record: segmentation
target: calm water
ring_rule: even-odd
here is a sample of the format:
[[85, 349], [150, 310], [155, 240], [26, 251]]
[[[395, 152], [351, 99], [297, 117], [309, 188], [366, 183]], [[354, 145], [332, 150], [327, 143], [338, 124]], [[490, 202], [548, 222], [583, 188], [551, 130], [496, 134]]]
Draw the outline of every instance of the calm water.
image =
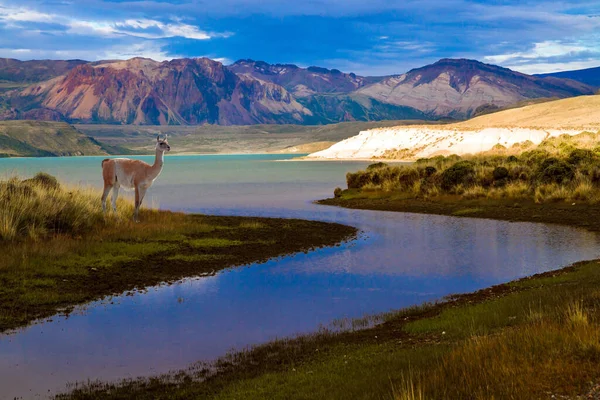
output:
[[[358, 227], [364, 232], [360, 239], [345, 245], [222, 272], [214, 276], [185, 281], [175, 285], [153, 288], [146, 293], [95, 303], [67, 318], [61, 317], [0, 337], [0, 398], [33, 398], [64, 389], [67, 382], [99, 378], [103, 380], [154, 374], [185, 367], [194, 361], [215, 359], [229, 350], [293, 334], [312, 331], [337, 319], [385, 311], [440, 298], [446, 294], [469, 291], [580, 261], [600, 256], [600, 236], [589, 232], [557, 226], [423, 215], [350, 210], [314, 205], [312, 200], [331, 196], [333, 187], [344, 186], [344, 173], [364, 167], [365, 163], [309, 162], [274, 162], [279, 156], [168, 156], [164, 171], [150, 191], [148, 199], [162, 208], [205, 213], [304, 218], [340, 222]], [[15, 172], [24, 175], [43, 170], [71, 182], [100, 186], [100, 157], [0, 160], [0, 174]]]

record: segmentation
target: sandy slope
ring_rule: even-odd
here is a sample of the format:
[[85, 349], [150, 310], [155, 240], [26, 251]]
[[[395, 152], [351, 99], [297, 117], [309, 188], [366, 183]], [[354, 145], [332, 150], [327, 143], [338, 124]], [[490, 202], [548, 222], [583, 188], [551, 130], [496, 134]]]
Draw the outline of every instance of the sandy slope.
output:
[[439, 125], [381, 128], [363, 131], [358, 135], [337, 143], [326, 150], [310, 154], [308, 158], [327, 159], [365, 159], [381, 157], [392, 152], [396, 153], [396, 158], [408, 160], [440, 154], [464, 154], [490, 150], [497, 145], [508, 147], [528, 140], [536, 144], [548, 137], [564, 134], [572, 135], [585, 131], [600, 131], [600, 95], [577, 97], [512, 109], [472, 119], [464, 122], [448, 125]]

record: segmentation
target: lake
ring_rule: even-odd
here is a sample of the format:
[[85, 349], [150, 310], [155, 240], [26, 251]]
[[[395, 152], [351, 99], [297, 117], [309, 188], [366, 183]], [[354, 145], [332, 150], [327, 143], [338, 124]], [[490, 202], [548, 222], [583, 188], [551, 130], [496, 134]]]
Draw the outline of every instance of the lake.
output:
[[[345, 173], [366, 167], [366, 162], [300, 162], [276, 161], [291, 157], [280, 155], [249, 155], [167, 156], [164, 170], [149, 192], [146, 201], [164, 209], [215, 214], [302, 218], [338, 222], [358, 227], [362, 232], [357, 240], [342, 245], [223, 271], [213, 276], [185, 280], [176, 284], [151, 288], [145, 293], [116, 297], [90, 304], [66, 318], [58, 316], [8, 335], [0, 336], [0, 398], [33, 398], [64, 390], [67, 382], [100, 379], [104, 380], [155, 374], [183, 368], [196, 361], [214, 359], [232, 349], [239, 349], [276, 338], [314, 331], [341, 318], [350, 318], [387, 311], [438, 299], [448, 294], [472, 291], [495, 284], [600, 256], [600, 236], [594, 233], [562, 226], [425, 215], [343, 209], [312, 204], [313, 200], [330, 197], [336, 186], [345, 187]], [[101, 186], [101, 157], [79, 157], [75, 158], [0, 159], [0, 174], [30, 175], [42, 170], [57, 176], [63, 181], [95, 186]]]

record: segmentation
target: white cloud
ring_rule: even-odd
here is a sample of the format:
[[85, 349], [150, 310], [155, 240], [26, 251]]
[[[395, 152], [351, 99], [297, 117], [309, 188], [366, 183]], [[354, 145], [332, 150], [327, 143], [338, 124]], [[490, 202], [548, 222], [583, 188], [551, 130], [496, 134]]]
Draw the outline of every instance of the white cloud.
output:
[[555, 41], [543, 41], [545, 42], [535, 43], [533, 49], [523, 52], [517, 52], [505, 54], [486, 56], [484, 57], [484, 61], [496, 64], [502, 64], [510, 60], [523, 59], [527, 60], [543, 58], [558, 57], [572, 55], [574, 54], [594, 50], [591, 48], [576, 44], [565, 44]]
[[63, 49], [55, 50], [51, 50], [31, 48], [26, 49], [24, 48], [13, 49], [7, 48], [0, 48], [0, 57], [27, 59], [80, 59], [92, 61], [115, 59], [123, 60], [138, 57], [150, 58], [157, 61], [162, 61], [182, 57], [181, 55], [170, 54], [164, 51], [158, 43], [151, 41], [144, 41], [139, 43], [117, 45], [102, 49], [82, 50]]
[[52, 14], [42, 13], [37, 11], [24, 8], [13, 8], [5, 7], [0, 5], [0, 21], [13, 22], [53, 22], [54, 18]]
[[[4, 7], [0, 5], [0, 23], [10, 27], [18, 27], [19, 22], [39, 22], [60, 24], [66, 27], [66, 34], [97, 36], [110, 38], [118, 36], [129, 36], [147, 39], [160, 39], [176, 37], [198, 40], [206, 40], [215, 37], [229, 37], [232, 33], [209, 33], [201, 30], [196, 26], [184, 23], [178, 19], [174, 19], [167, 23], [150, 19], [129, 19], [121, 21], [89, 20], [80, 20], [56, 14], [48, 14], [25, 8]], [[42, 28], [35, 31], [43, 31]]]
[[224, 65], [229, 65], [233, 63], [234, 62], [230, 59], [223, 57], [208, 57], [215, 61], [222, 63]]
[[115, 23], [112, 27], [114, 32], [142, 38], [153, 39], [157, 39], [175, 37], [181, 37], [190, 39], [201, 40], [211, 39], [212, 36], [208, 33], [200, 30], [195, 26], [176, 21], [172, 23], [163, 23], [159, 21], [148, 19], [129, 19], [122, 22]]
[[550, 63], [537, 63], [525, 65], [513, 65], [515, 66], [507, 65], [506, 67], [516, 71], [528, 74], [537, 74], [557, 72], [576, 70], [589, 68], [600, 67], [600, 58], [595, 60]]

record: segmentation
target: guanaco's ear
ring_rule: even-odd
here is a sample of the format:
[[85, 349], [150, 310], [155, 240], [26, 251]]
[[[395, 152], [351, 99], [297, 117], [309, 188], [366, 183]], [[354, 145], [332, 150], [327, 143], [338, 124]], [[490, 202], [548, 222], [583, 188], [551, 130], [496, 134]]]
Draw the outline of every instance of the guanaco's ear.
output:
[[167, 136], [169, 135], [165, 134], [165, 139], [163, 140], [167, 140]]
[[160, 141], [160, 137], [161, 136], [157, 135], [157, 142]]

